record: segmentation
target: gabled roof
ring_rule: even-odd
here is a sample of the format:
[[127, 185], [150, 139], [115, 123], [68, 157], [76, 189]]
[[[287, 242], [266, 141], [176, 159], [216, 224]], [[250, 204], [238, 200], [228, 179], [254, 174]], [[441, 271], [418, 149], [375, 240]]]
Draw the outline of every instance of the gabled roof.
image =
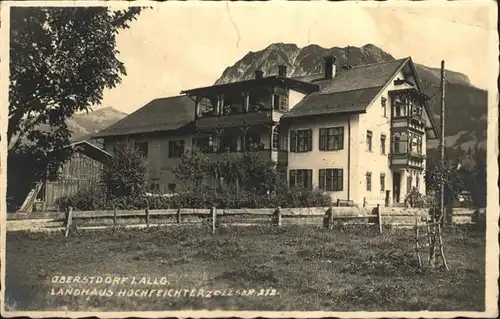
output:
[[195, 103], [189, 96], [175, 96], [171, 97], [155, 99], [133, 113], [114, 124], [96, 134], [93, 138], [98, 138], [127, 135], [143, 133], [148, 133], [162, 131], [175, 131], [193, 122], [195, 117]]
[[288, 112], [283, 115], [281, 119], [286, 119], [307, 116], [316, 115], [365, 112], [367, 108], [388, 83], [402, 68], [409, 61], [409, 58], [385, 62], [358, 66], [346, 69], [341, 69], [337, 70], [335, 76], [331, 79], [327, 79], [321, 74], [298, 77], [299, 80], [319, 84], [320, 90], [305, 97], [294, 107]]

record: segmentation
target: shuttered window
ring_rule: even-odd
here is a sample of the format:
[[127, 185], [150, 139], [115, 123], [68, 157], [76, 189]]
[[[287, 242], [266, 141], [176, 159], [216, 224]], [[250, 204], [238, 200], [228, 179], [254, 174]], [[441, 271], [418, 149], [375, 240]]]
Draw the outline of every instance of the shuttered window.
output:
[[302, 189], [312, 189], [312, 170], [310, 169], [298, 169], [296, 170], [290, 170], [289, 177], [289, 185], [291, 188]]
[[319, 150], [326, 151], [341, 150], [344, 146], [344, 127], [332, 127], [330, 128], [320, 128], [319, 133]]
[[305, 152], [312, 151], [312, 132], [311, 128], [306, 130], [292, 130], [290, 134], [290, 151], [293, 152]]
[[319, 188], [326, 191], [343, 191], [343, 169], [319, 169]]

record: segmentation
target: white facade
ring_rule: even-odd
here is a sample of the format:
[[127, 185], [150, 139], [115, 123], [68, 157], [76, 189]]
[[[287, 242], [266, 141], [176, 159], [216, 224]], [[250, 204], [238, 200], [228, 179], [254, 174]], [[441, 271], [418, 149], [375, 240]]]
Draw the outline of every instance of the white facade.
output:
[[[327, 191], [334, 202], [338, 199], [345, 200], [352, 200], [355, 204], [371, 206], [399, 203], [403, 203], [407, 192], [413, 187], [417, 187], [420, 193], [425, 194], [425, 183], [424, 178], [425, 166], [421, 169], [391, 169], [391, 162], [390, 155], [392, 147], [391, 122], [392, 103], [388, 92], [413, 87], [406, 83], [398, 85], [393, 84], [395, 79], [404, 77], [401, 71], [388, 84], [366, 109], [366, 113], [346, 115], [328, 115], [294, 121], [288, 126], [288, 151], [288, 177], [291, 170], [307, 169], [312, 171], [312, 188], [320, 188], [319, 179], [319, 171], [323, 169], [343, 169], [342, 190], [332, 191]], [[344, 144], [342, 149], [330, 151], [323, 151], [319, 149], [319, 128], [344, 127], [344, 133], [343, 140]], [[291, 131], [312, 129], [312, 150], [307, 152], [291, 152]], [[371, 150], [368, 149], [367, 140], [368, 131], [371, 131]], [[425, 136], [422, 140], [422, 151], [425, 156], [426, 142]], [[385, 136], [385, 152], [382, 151], [382, 136]], [[367, 186], [368, 182], [367, 173], [371, 176], [371, 187]], [[400, 175], [399, 183], [394, 181], [394, 175]], [[385, 99], [385, 112], [381, 99]], [[394, 195], [399, 190], [399, 197]], [[384, 185], [381, 185], [383, 179]]]

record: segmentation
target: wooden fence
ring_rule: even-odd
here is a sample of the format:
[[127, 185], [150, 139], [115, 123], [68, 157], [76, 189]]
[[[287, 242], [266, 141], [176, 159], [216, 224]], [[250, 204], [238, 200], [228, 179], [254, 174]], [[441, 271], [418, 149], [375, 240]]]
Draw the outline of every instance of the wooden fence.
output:
[[[214, 206], [210, 209], [170, 209], [152, 210], [148, 209], [140, 210], [77, 211], [70, 208], [67, 212], [58, 212], [22, 214], [17, 213], [8, 217], [9, 220], [28, 221], [44, 220], [49, 227], [65, 227], [68, 233], [70, 227], [87, 228], [95, 227], [100, 228], [127, 226], [139, 226], [148, 227], [156, 225], [160, 226], [177, 225], [188, 225], [203, 224], [210, 227], [214, 233], [219, 226], [268, 225], [275, 225], [279, 227], [290, 225], [310, 225], [324, 227], [332, 229], [335, 224], [360, 224], [377, 226], [381, 233], [384, 225], [403, 226], [413, 227], [415, 220], [421, 220], [427, 217], [428, 213], [426, 209], [411, 209], [383, 207], [366, 208], [348, 207], [277, 208], [251, 209], [218, 209]], [[452, 223], [472, 223], [474, 212], [470, 210], [454, 211]]]

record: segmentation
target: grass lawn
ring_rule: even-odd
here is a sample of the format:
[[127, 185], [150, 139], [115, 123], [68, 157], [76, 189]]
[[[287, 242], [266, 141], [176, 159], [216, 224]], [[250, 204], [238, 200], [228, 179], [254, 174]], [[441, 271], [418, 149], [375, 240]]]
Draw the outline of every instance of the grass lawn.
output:
[[[446, 228], [444, 236], [446, 255], [452, 271], [419, 272], [413, 246], [413, 230], [386, 229], [383, 235], [379, 235], [374, 227], [362, 227], [338, 228], [331, 231], [304, 226], [278, 228], [264, 226], [222, 228], [213, 236], [207, 228], [185, 227], [155, 227], [144, 229], [81, 231], [67, 239], [60, 233], [7, 232], [6, 273], [6, 310], [100, 311], [197, 310], [205, 309], [279, 311], [484, 311], [485, 235], [465, 228]], [[125, 284], [50, 283], [54, 276], [116, 276], [127, 277]], [[106, 296], [75, 295], [75, 289], [67, 295], [56, 295], [67, 288], [80, 289], [96, 289], [114, 294]], [[166, 277], [169, 285], [131, 284], [131, 277], [143, 277], [157, 278]], [[169, 290], [196, 289], [197, 296], [176, 296], [160, 295]], [[156, 289], [150, 296], [118, 296], [119, 290], [146, 291]], [[233, 296], [214, 296], [216, 290], [225, 295], [232, 292]]]

